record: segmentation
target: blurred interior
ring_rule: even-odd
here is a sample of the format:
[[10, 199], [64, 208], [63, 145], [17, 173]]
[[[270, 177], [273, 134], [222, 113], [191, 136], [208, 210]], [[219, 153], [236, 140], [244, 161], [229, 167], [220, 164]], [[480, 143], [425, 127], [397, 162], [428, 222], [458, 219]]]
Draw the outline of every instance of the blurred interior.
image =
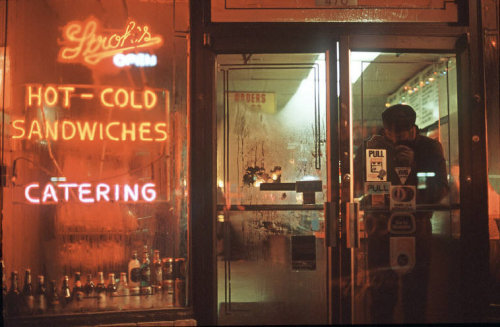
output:
[[[5, 147], [2, 155], [7, 166], [8, 185], [3, 189], [3, 260], [5, 264], [4, 276], [16, 270], [21, 277], [19, 287], [24, 284], [24, 270], [30, 268], [35, 288], [37, 275], [44, 275], [46, 281], [55, 280], [58, 290], [64, 275], [69, 275], [71, 287], [75, 273], [80, 271], [85, 284], [87, 274], [91, 274], [96, 284], [98, 272], [103, 272], [107, 282], [108, 273], [115, 273], [116, 278], [125, 272], [133, 251], [138, 251], [140, 261], [145, 249], [153, 263], [153, 250], [159, 250], [161, 258], [188, 258], [187, 181], [187, 37], [173, 32], [183, 30], [188, 22], [178, 18], [174, 27], [174, 4], [146, 3], [139, 0], [127, 1], [63, 1], [46, 1], [10, 1], [7, 38], [5, 120]], [[96, 33], [122, 33], [132, 18], [138, 26], [148, 25], [150, 34], [163, 39], [162, 47], [143, 50], [157, 58], [154, 67], [116, 66], [110, 56], [96, 63], [64, 62], [57, 55], [63, 45], [63, 27], [70, 22], [98, 22]], [[62, 183], [119, 185], [154, 184], [156, 196], [152, 202], [141, 196], [135, 201], [101, 201], [91, 204], [83, 202], [76, 194], [76, 188], [71, 188], [70, 201], [48, 201], [35, 206], [26, 199], [25, 187], [31, 183], [50, 184], [57, 188]], [[66, 121], [70, 125], [99, 122], [102, 135], [81, 140], [78, 136], [64, 138], [62, 129], [57, 139], [38, 137], [45, 133], [44, 124]], [[28, 95], [30, 85], [45, 90], [50, 86], [74, 87], [68, 107], [61, 100], [54, 105], [29, 106]], [[149, 136], [154, 135], [153, 126], [160, 126], [165, 142], [149, 141], [138, 132], [140, 122], [146, 122], [151, 128]], [[147, 110], [131, 108], [131, 92], [135, 92], [136, 107], [142, 106], [144, 90], [150, 90], [156, 97], [155, 105]], [[24, 120], [25, 137], [16, 138], [21, 134], [19, 127]], [[83, 93], [96, 95], [93, 99], [78, 98]], [[37, 133], [31, 124], [35, 120], [42, 129]], [[165, 308], [166, 304], [159, 302], [147, 306]], [[111, 134], [115, 137], [102, 137], [104, 127]], [[88, 304], [87, 311], [99, 310], [94, 304]], [[121, 126], [129, 126], [129, 132], [119, 132]], [[97, 96], [107, 89], [106, 98]], [[116, 90], [125, 90], [117, 97]], [[105, 104], [114, 101], [115, 107]], [[42, 196], [33, 191], [32, 196]]]

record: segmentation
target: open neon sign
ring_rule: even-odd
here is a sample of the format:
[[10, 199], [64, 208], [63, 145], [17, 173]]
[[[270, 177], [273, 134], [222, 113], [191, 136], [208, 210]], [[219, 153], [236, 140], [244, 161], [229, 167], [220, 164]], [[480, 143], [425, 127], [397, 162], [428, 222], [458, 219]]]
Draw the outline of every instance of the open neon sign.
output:
[[97, 19], [91, 16], [84, 21], [72, 21], [63, 27], [63, 41], [60, 43], [64, 46], [60, 50], [58, 58], [62, 62], [79, 62], [91, 65], [96, 65], [103, 59], [112, 57], [116, 55], [132, 51], [159, 48], [163, 43], [163, 38], [159, 35], [152, 35], [148, 25], [140, 25], [134, 20], [130, 20], [125, 27], [124, 31], [116, 33], [102, 29]]

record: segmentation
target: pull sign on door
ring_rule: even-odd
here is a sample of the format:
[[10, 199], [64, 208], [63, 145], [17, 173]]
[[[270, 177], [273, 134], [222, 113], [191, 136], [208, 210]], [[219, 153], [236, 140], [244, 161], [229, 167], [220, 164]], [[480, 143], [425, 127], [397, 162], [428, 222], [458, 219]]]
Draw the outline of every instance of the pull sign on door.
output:
[[386, 149], [366, 149], [366, 181], [387, 181], [387, 164]]

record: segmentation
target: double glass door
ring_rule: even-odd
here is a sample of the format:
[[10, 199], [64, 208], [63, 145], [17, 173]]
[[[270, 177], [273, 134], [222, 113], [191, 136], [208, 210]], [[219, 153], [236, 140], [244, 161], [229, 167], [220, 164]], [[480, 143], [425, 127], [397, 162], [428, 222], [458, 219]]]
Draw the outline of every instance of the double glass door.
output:
[[[217, 56], [216, 86], [217, 102], [217, 213], [218, 324], [225, 325], [433, 322], [454, 321], [457, 295], [460, 224], [457, 111], [455, 54], [358, 52], [343, 48], [342, 44], [323, 53], [227, 54]], [[404, 165], [396, 162], [395, 146], [384, 133], [381, 113], [394, 104], [408, 104], [415, 109], [419, 142], [433, 144], [438, 158], [434, 159], [413, 143], [405, 145], [413, 152], [412, 162]], [[444, 192], [431, 201], [423, 201], [427, 190], [433, 188], [438, 177]], [[438, 169], [424, 163], [438, 159]]]

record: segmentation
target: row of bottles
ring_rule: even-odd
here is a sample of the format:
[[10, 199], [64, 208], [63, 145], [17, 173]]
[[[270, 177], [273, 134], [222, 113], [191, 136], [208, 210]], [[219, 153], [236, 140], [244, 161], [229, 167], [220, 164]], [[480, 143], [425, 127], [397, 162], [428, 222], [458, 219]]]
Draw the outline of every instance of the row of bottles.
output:
[[64, 276], [59, 287], [55, 280], [46, 281], [45, 277], [41, 275], [37, 277], [37, 284], [34, 288], [30, 269], [26, 269], [23, 287], [21, 291], [18, 271], [12, 271], [10, 288], [7, 290], [4, 282], [4, 309], [7, 315], [12, 316], [30, 314], [59, 313], [66, 312], [85, 312], [101, 310], [114, 310], [177, 307], [182, 307], [186, 305], [186, 262], [184, 258], [165, 258], [161, 260], [158, 249], [154, 251], [153, 263], [150, 262], [147, 250], [145, 250], [141, 262], [137, 257], [137, 252], [134, 252], [128, 264], [128, 272], [121, 272], [119, 276], [109, 272], [106, 283], [103, 272], [98, 272], [95, 283], [92, 274], [87, 274], [85, 284], [79, 271], [75, 273], [71, 289], [69, 276]]

